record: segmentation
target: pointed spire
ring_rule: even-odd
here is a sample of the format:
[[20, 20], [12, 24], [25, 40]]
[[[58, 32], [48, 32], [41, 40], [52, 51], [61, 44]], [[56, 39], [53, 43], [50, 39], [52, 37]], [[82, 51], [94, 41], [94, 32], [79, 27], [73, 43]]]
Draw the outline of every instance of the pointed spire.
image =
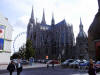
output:
[[36, 25], [37, 23], [37, 18], [35, 19], [36, 21]]
[[100, 0], [98, 0], [98, 7], [99, 7], [98, 11], [100, 11]]
[[80, 25], [82, 25], [81, 16], [80, 18]]
[[33, 7], [32, 5], [32, 10], [31, 15], [30, 22], [34, 24], [32, 25], [35, 25], [34, 14]]
[[81, 20], [81, 16], [80, 19], [80, 24], [79, 28], [80, 26], [80, 31], [83, 30], [83, 25]]
[[52, 18], [51, 25], [55, 25], [54, 14], [52, 12]]
[[43, 8], [43, 15], [41, 24], [46, 24], [45, 17], [45, 13]]
[[34, 19], [34, 17], [33, 6], [32, 7], [31, 18]]

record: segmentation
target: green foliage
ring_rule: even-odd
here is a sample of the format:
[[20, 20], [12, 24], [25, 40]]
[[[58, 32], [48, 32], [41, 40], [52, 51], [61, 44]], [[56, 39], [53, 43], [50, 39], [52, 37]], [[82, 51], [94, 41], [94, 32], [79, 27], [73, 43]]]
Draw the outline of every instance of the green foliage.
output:
[[18, 52], [14, 53], [10, 58], [12, 60], [13, 59], [17, 59], [19, 56]]
[[30, 57], [34, 57], [35, 55], [35, 50], [32, 46], [32, 41], [28, 39], [26, 43], [26, 46], [25, 44], [19, 48], [19, 51], [15, 53], [11, 56], [11, 59], [18, 59], [16, 58], [29, 59]]
[[28, 39], [26, 43], [26, 48], [25, 55], [26, 59], [30, 59], [28, 58], [33, 57], [35, 56], [35, 50], [32, 46], [32, 41]]
[[25, 45], [24, 45], [20, 47], [18, 52], [16, 52], [12, 55], [10, 59], [15, 59], [20, 58], [25, 59], [25, 53], [26, 49]]

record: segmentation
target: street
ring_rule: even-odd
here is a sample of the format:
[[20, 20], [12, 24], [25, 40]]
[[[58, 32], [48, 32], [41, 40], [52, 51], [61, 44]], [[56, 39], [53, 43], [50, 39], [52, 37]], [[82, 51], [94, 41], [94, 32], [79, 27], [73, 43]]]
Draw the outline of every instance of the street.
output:
[[[44, 68], [36, 68], [28, 69], [24, 69], [21, 74], [22, 75], [88, 75], [88, 73], [86, 72], [80, 71], [77, 69], [63, 69], [60, 67], [55, 67], [54, 69], [51, 67], [48, 68], [48, 70], [45, 66]], [[0, 74], [1, 75], [9, 75], [9, 73], [2, 73], [4, 74]], [[17, 75], [16, 71], [15, 73], [14, 71], [13, 75]], [[97, 73], [97, 75], [98, 75], [98, 74]]]

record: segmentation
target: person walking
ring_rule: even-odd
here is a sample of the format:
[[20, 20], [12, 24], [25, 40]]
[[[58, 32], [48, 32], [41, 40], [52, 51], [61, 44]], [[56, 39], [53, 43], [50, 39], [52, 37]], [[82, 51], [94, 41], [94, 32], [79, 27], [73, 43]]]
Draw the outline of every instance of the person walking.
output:
[[7, 69], [10, 73], [10, 75], [12, 75], [13, 71], [14, 73], [15, 67], [14, 63], [15, 62], [11, 61], [8, 66]]
[[20, 60], [19, 58], [16, 66], [17, 70], [17, 75], [21, 75], [20, 74], [22, 71], [22, 65]]
[[33, 58], [31, 57], [29, 60], [31, 67], [33, 63]]
[[54, 70], [54, 66], [55, 60], [52, 60], [52, 67]]
[[47, 63], [47, 70], [49, 67], [49, 63]]
[[89, 75], [96, 75], [96, 68], [95, 70], [94, 65], [92, 59], [90, 59], [90, 62], [88, 72]]

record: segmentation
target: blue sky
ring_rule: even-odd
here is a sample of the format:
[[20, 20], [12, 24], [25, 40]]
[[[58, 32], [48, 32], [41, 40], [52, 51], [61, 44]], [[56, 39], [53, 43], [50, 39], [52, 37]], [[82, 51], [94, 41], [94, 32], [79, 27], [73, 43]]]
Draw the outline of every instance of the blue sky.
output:
[[33, 4], [34, 10], [34, 14], [35, 18], [38, 18], [38, 22], [41, 22], [43, 10], [44, 7], [46, 19], [47, 24], [50, 24], [51, 22], [52, 13], [54, 13], [55, 23], [57, 23], [62, 20], [65, 19], [66, 19], [66, 22], [73, 25], [74, 33], [76, 37], [79, 31], [80, 16], [82, 18], [82, 22], [84, 26], [84, 30], [87, 34], [87, 31], [94, 18], [94, 17], [98, 10], [98, 5], [97, 0], [0, 0], [0, 11], [4, 16], [8, 18], [10, 23], [13, 27], [14, 31], [13, 30], [13, 35], [12, 39], [14, 39], [16, 36], [18, 34], [27, 30], [26, 29], [31, 13], [32, 7]]

